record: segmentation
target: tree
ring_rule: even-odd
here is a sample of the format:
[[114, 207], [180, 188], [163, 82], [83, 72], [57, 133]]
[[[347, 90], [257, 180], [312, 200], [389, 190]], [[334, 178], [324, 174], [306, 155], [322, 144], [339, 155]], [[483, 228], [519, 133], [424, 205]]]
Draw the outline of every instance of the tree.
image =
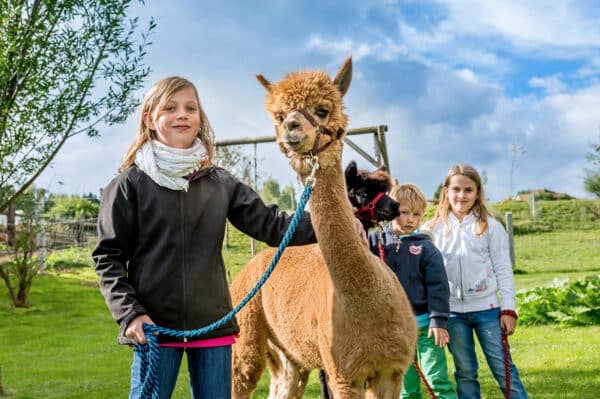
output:
[[19, 227], [16, 231], [14, 241], [10, 248], [10, 254], [12, 259], [6, 262], [0, 263], [0, 276], [8, 290], [9, 295], [15, 307], [27, 307], [29, 302], [29, 295], [33, 280], [40, 270], [36, 257], [38, 246], [37, 239], [43, 227], [43, 205], [46, 194], [45, 190], [38, 190], [31, 188], [20, 195], [15, 203], [16, 207], [21, 211]]
[[281, 191], [280, 196], [278, 200], [278, 204], [281, 209], [289, 211], [295, 211], [296, 205], [296, 194], [294, 189], [292, 185], [286, 185]]
[[49, 216], [55, 219], [89, 219], [98, 217], [99, 209], [99, 204], [85, 197], [62, 195], [51, 195], [49, 199], [50, 205]]
[[584, 187], [586, 191], [600, 198], [600, 141], [599, 143], [591, 144], [592, 151], [586, 155], [588, 162], [592, 165], [592, 169], [586, 169], [586, 175], [584, 179]]
[[268, 204], [277, 204], [279, 199], [281, 195], [280, 187], [278, 181], [272, 178], [265, 180], [262, 187], [260, 191], [260, 195], [264, 202]]
[[511, 145], [511, 163], [509, 179], [509, 199], [512, 198], [513, 182], [514, 173], [518, 167], [519, 158], [526, 154], [526, 150], [522, 145], [512, 142]]
[[441, 184], [439, 184], [435, 192], [434, 191], [433, 199], [439, 202], [443, 188], [444, 186], [442, 182]]
[[[234, 146], [229, 145], [225, 146], [221, 146], [217, 147], [216, 158], [216, 163], [220, 166], [229, 171], [248, 185], [252, 185], [251, 170], [251, 161], [242, 151], [240, 146]], [[229, 224], [226, 224], [226, 227], [224, 241], [224, 246], [229, 249]], [[253, 242], [253, 249], [255, 244]]]
[[127, 12], [133, 0], [106, 0], [102, 1], [66, 0], [45, 1], [37, 0], [0, 0], [0, 160], [0, 193], [0, 213], [30, 186], [55, 157], [69, 138], [83, 133], [90, 137], [99, 136], [99, 124], [111, 125], [124, 122], [140, 102], [133, 97], [151, 70], [143, 64], [150, 34], [156, 26], [153, 18], [142, 31], [137, 18], [127, 18]]
[[217, 146], [216, 163], [220, 166], [229, 171], [235, 176], [239, 178], [249, 185], [252, 180], [250, 176], [251, 162], [249, 157], [243, 153], [240, 146]]

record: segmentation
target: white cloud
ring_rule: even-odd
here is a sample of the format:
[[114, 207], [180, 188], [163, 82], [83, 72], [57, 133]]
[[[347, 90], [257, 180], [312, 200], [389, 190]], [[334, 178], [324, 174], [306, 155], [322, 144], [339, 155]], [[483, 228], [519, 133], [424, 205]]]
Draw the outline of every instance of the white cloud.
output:
[[364, 42], [356, 41], [350, 38], [337, 39], [325, 39], [318, 35], [311, 35], [308, 40], [306, 46], [307, 50], [314, 50], [339, 56], [345, 57], [349, 54], [353, 56], [353, 61], [358, 62], [363, 59], [368, 57], [376, 60], [391, 61], [406, 53], [406, 48], [397, 44], [393, 41], [387, 38], [368, 43]]
[[567, 89], [567, 85], [557, 76], [552, 76], [544, 78], [538, 77], [530, 78], [529, 83], [531, 87], [544, 89], [546, 93], [551, 94], [559, 93], [564, 91]]
[[[586, 2], [523, 2], [509, 1], [493, 2], [443, 1], [426, 3], [421, 19], [402, 16], [404, 3], [386, 0], [361, 3], [359, 16], [347, 15], [334, 30], [326, 24], [292, 32], [294, 26], [303, 27], [314, 20], [310, 13], [297, 15], [289, 2], [270, 4], [268, 17], [276, 23], [292, 15], [298, 20], [290, 21], [290, 30], [264, 24], [265, 16], [256, 20], [231, 8], [216, 12], [216, 4], [200, 8], [195, 2], [176, 1], [163, 12], [151, 7], [148, 12], [161, 16], [149, 55], [149, 63], [154, 69], [147, 85], [164, 76], [180, 73], [195, 82], [218, 139], [273, 135], [272, 122], [263, 108], [264, 92], [253, 76], [263, 72], [268, 79], [276, 80], [286, 73], [311, 65], [335, 72], [341, 60], [351, 53], [355, 62], [354, 81], [346, 98], [351, 127], [388, 124], [387, 140], [393, 175], [401, 181], [413, 181], [430, 197], [453, 163], [469, 163], [488, 174], [487, 196], [496, 201], [509, 195], [510, 142], [519, 142], [527, 149], [514, 176], [513, 192], [528, 188], [546, 188], [583, 197], [582, 176], [588, 144], [599, 139], [600, 59], [596, 54], [600, 43], [599, 9], [585, 8]], [[73, 139], [57, 157], [54, 168], [46, 172], [39, 182], [55, 190], [58, 179], [66, 183], [59, 189], [73, 193], [97, 192], [115, 173], [121, 158], [134, 137], [136, 114], [126, 125], [104, 129], [99, 140]], [[284, 185], [296, 180], [285, 159], [274, 145], [259, 145], [257, 149], [262, 175], [275, 177]], [[372, 138], [365, 136], [355, 138], [365, 149], [372, 149]], [[575, 60], [572, 70], [564, 70], [553, 61]], [[349, 149], [344, 160], [357, 159], [363, 168], [370, 166]], [[535, 66], [522, 69], [524, 61], [538, 62]], [[410, 6], [419, 9], [420, 1]], [[183, 36], [185, 45], [178, 44]]]
[[592, 7], [586, 7], [586, 2], [572, 1], [556, 1], [551, 3], [541, 0], [524, 2], [515, 0], [497, 1], [452, 1], [448, 0], [438, 2], [447, 8], [449, 14], [448, 18], [452, 31], [477, 37], [498, 36], [509, 42], [516, 48], [525, 49], [562, 47], [566, 48], [591, 47], [600, 46], [600, 26], [598, 22], [599, 12]]

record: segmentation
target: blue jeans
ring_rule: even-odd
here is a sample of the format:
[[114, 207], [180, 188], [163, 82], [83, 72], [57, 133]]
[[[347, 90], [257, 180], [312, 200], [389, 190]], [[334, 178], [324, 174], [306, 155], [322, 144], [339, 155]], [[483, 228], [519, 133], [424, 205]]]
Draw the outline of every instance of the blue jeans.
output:
[[[458, 399], [479, 399], [481, 395], [478, 379], [478, 365], [473, 334], [474, 330], [488, 364], [503, 393], [506, 387], [503, 344], [502, 346], [502, 332], [500, 324], [500, 308], [495, 309], [464, 313], [451, 313], [448, 322], [448, 329], [450, 337], [449, 349], [452, 354], [456, 371], [454, 373], [457, 385]], [[510, 399], [527, 399], [528, 397], [521, 381], [516, 367], [513, 363], [509, 351], [510, 381]]]
[[[170, 399], [175, 387], [184, 351], [186, 352], [190, 381], [191, 399], [210, 399], [221, 398], [226, 399], [231, 397], [231, 346], [220, 346], [207, 348], [186, 348], [160, 347], [160, 362], [158, 367], [159, 399]], [[138, 399], [141, 391], [142, 385], [140, 372], [142, 356], [135, 350], [131, 371], [131, 387], [129, 399]]]

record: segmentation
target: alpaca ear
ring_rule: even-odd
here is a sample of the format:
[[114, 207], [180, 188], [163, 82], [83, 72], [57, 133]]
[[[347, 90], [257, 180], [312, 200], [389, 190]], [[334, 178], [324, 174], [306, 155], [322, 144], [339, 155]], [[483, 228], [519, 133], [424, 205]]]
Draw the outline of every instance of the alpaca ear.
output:
[[343, 97], [349, 88], [352, 77], [352, 58], [350, 55], [344, 62], [337, 74], [334, 80], [334, 84], [337, 85], [340, 92]]
[[262, 74], [257, 74], [256, 77], [261, 84], [267, 91], [271, 91], [272, 85]]
[[358, 172], [356, 163], [353, 159], [348, 165], [345, 170], [345, 178], [347, 186], [352, 187], [357, 179]]

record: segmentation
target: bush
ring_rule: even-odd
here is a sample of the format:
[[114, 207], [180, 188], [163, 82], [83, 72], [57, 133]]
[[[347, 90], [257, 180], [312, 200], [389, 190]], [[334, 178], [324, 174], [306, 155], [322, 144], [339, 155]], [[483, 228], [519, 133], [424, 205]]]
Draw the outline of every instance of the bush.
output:
[[52, 252], [46, 259], [47, 267], [53, 269], [58, 270], [83, 267], [95, 267], [94, 263], [90, 255], [92, 249], [88, 248], [73, 247], [66, 249]]
[[581, 279], [569, 283], [568, 279], [557, 280], [550, 286], [537, 288], [517, 293], [517, 302], [520, 303], [519, 310], [519, 322], [524, 325], [539, 325], [556, 323], [565, 325], [578, 326], [600, 325], [600, 274], [595, 275], [589, 275]]

